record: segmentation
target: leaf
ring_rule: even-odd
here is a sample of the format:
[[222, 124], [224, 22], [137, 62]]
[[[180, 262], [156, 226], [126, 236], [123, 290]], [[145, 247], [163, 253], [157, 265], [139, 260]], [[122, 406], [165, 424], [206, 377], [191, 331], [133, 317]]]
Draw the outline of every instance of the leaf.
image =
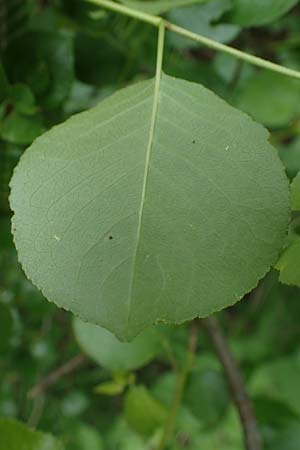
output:
[[163, 424], [167, 416], [167, 411], [151, 394], [145, 386], [132, 386], [129, 390], [125, 397], [124, 410], [125, 417], [132, 429], [141, 434], [147, 436], [152, 435], [155, 430]]
[[257, 26], [264, 25], [273, 21], [279, 18], [290, 10], [291, 8], [297, 4], [298, 0], [234, 0], [235, 7], [231, 18], [234, 22], [244, 26]]
[[51, 435], [39, 432], [29, 428], [20, 422], [10, 419], [0, 418], [0, 434], [1, 438], [0, 445], [0, 450], [63, 450], [61, 443]]
[[248, 113], [256, 120], [261, 122], [267, 126], [274, 127], [285, 126], [299, 113], [300, 95], [300, 83], [287, 77], [268, 71], [262, 71], [255, 74], [244, 83], [237, 99], [236, 105], [243, 110]]
[[295, 178], [293, 180], [291, 184], [291, 209], [294, 211], [300, 211], [300, 171]]
[[[170, 21], [178, 25], [191, 31], [221, 42], [228, 42], [235, 38], [240, 30], [240, 26], [224, 23], [216, 23], [217, 20], [220, 19], [225, 12], [231, 9], [232, 4], [230, 0], [214, 0], [202, 5], [194, 5], [184, 8], [180, 8], [176, 9], [169, 14]], [[171, 33], [169, 39], [171, 43], [178, 48], [193, 47], [199, 45], [191, 40], [182, 37], [174, 33]]]
[[286, 169], [288, 176], [292, 179], [295, 177], [300, 170], [300, 137], [298, 137], [290, 144], [283, 147], [279, 149], [279, 155]]
[[20, 145], [26, 145], [31, 144], [33, 140], [43, 133], [45, 130], [42, 120], [41, 116], [37, 114], [33, 116], [26, 116], [13, 111], [2, 121], [0, 129], [0, 135], [2, 139], [10, 143]]
[[[300, 236], [294, 232], [292, 232], [287, 246], [281, 255], [275, 267], [280, 273], [279, 280], [284, 284], [300, 286]], [[293, 180], [291, 184], [291, 207], [292, 211], [300, 211], [300, 171]]]
[[48, 109], [56, 108], [66, 99], [69, 93], [73, 82], [74, 76], [73, 38], [70, 33], [56, 32], [32, 31], [13, 42], [8, 49], [7, 63], [11, 72], [10, 77], [19, 80], [25, 80], [32, 90], [41, 106]]
[[135, 373], [119, 372], [114, 372], [113, 377], [111, 381], [104, 382], [95, 387], [94, 392], [98, 394], [113, 396], [123, 393], [126, 387], [135, 383]]
[[161, 340], [159, 335], [154, 328], [150, 328], [141, 334], [130, 343], [121, 343], [113, 334], [101, 327], [83, 322], [76, 317], [74, 321], [74, 330], [76, 338], [83, 351], [98, 363], [106, 368], [114, 371], [119, 370], [129, 370], [136, 369], [150, 362], [159, 352], [161, 348]]
[[10, 95], [14, 108], [18, 113], [26, 115], [30, 115], [36, 113], [35, 99], [30, 89], [27, 85], [21, 83], [17, 83], [11, 87]]
[[279, 281], [285, 284], [300, 286], [300, 238], [298, 235], [294, 235], [291, 241], [280, 257], [276, 264], [275, 268], [280, 271]]
[[103, 450], [104, 447], [102, 441], [101, 436], [98, 431], [94, 428], [84, 423], [79, 424], [72, 427], [72, 432], [67, 443], [66, 450]]
[[202, 86], [164, 75], [154, 94], [154, 80], [146, 81], [120, 91], [87, 112], [79, 114], [41, 137], [24, 153], [12, 179], [11, 206], [14, 212], [13, 229], [20, 260], [26, 273], [51, 301], [77, 314], [83, 319], [105, 327], [122, 339], [131, 339], [157, 320], [179, 323], [197, 316], [204, 317], [236, 302], [252, 289], [276, 261], [285, 236], [289, 217], [288, 183], [276, 151], [267, 141], [268, 133], [248, 117], [228, 105]]
[[185, 404], [193, 414], [205, 428], [216, 426], [225, 413], [229, 403], [229, 398], [227, 386], [223, 377], [219, 371], [206, 369], [208, 370], [196, 371], [191, 374], [185, 394]]
[[249, 385], [250, 393], [253, 395], [263, 395], [267, 397], [281, 402], [287, 405], [295, 413], [300, 417], [300, 399], [299, 388], [300, 366], [300, 354], [296, 352], [296, 354], [274, 360], [266, 363], [258, 367], [251, 378]]
[[150, 14], [161, 14], [178, 7], [185, 6], [197, 3], [204, 3], [211, 0], [152, 0], [148, 1], [136, 0], [120, 0], [120, 2], [128, 6]]

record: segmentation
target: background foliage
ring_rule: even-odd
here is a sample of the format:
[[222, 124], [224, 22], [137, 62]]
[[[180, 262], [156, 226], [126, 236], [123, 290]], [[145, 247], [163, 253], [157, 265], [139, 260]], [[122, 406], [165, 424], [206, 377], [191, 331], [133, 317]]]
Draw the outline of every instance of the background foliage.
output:
[[[73, 323], [70, 315], [43, 300], [41, 295], [25, 278], [18, 264], [10, 232], [9, 189], [8, 184], [13, 168], [26, 147], [42, 132], [73, 114], [90, 107], [117, 89], [134, 81], [152, 76], [155, 64], [156, 36], [151, 27], [87, 4], [80, 0], [0, 0], [0, 38], [1, 54], [0, 77], [0, 407], [0, 431], [20, 426], [6, 419], [17, 419], [59, 437], [61, 444], [48, 437], [55, 449], [78, 450], [150, 450], [159, 437], [175, 388], [174, 362], [183, 362], [187, 341], [187, 326], [158, 328], [129, 348], [120, 347], [110, 334], [98, 336], [78, 322]], [[298, 450], [300, 446], [300, 370], [299, 327], [300, 307], [299, 294], [300, 274], [288, 268], [300, 266], [299, 200], [296, 189], [292, 203], [294, 214], [289, 239], [290, 245], [277, 264], [282, 284], [277, 270], [273, 270], [244, 301], [219, 315], [235, 355], [241, 366], [253, 401], [266, 449]], [[272, 142], [278, 149], [291, 181], [300, 169], [300, 82], [255, 69], [228, 56], [204, 49], [182, 38], [168, 33], [164, 70], [169, 74], [202, 83], [232, 104], [244, 110], [270, 129]], [[145, 1], [123, 0], [128, 4], [141, 5], [152, 12], [163, 12], [175, 23], [263, 57], [300, 70], [300, 7], [297, 1], [212, 0], [205, 2], [178, 1], [178, 8], [170, 10], [168, 0]], [[198, 355], [181, 406], [172, 449], [243, 450], [241, 429], [221, 368], [204, 331], [200, 330]], [[28, 395], [29, 390], [50, 372], [81, 352], [87, 355], [81, 367], [71, 375], [62, 378], [40, 395]], [[0, 450], [8, 450], [5, 440], [0, 440]], [[42, 437], [31, 435], [32, 442], [38, 442]], [[28, 432], [18, 428], [18, 436]], [[299, 185], [299, 175], [292, 185]]]

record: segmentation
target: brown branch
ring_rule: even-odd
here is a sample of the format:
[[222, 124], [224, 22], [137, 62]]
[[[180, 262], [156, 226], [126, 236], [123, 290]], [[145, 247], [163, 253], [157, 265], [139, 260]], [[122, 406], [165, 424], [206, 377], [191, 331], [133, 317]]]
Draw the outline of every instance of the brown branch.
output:
[[84, 354], [79, 354], [71, 359], [61, 366], [49, 374], [28, 392], [28, 398], [33, 399], [46, 391], [50, 387], [55, 384], [64, 376], [69, 374], [73, 372], [86, 363], [87, 359]]
[[210, 317], [201, 321], [205, 327], [211, 339], [213, 345], [225, 372], [232, 394], [235, 404], [239, 414], [244, 433], [245, 446], [247, 450], [262, 450], [261, 438], [258, 429], [253, 406], [246, 390], [243, 378], [237, 363], [233, 356], [219, 324], [216, 318]]

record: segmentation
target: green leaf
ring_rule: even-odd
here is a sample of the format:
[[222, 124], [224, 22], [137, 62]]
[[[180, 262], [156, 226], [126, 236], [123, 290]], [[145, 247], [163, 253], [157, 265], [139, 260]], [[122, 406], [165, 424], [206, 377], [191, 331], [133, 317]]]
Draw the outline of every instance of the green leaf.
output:
[[[221, 42], [228, 42], [235, 38], [240, 30], [240, 26], [224, 23], [216, 23], [226, 11], [230, 10], [232, 4], [230, 0], [215, 0], [203, 5], [194, 5], [189, 7], [176, 9], [169, 14], [170, 21], [178, 25], [191, 31]], [[198, 46], [198, 44], [191, 40], [181, 37], [174, 33], [171, 33], [169, 38], [171, 43], [176, 47], [181, 48]]]
[[290, 10], [294, 6], [297, 4], [298, 0], [234, 0], [235, 7], [232, 15], [232, 19], [234, 22], [244, 26], [257, 26], [264, 25], [273, 21], [279, 18]]
[[20, 145], [27, 145], [32, 143], [32, 141], [44, 132], [45, 128], [42, 121], [42, 117], [40, 115], [28, 116], [23, 115], [13, 111], [2, 122], [0, 129], [0, 135], [2, 139], [10, 143]]
[[296, 352], [296, 354], [281, 358], [265, 363], [264, 365], [258, 366], [251, 379], [249, 384], [249, 388], [252, 395], [262, 395], [281, 402], [285, 404], [296, 414], [300, 417], [300, 400], [299, 389], [300, 367], [300, 354]]
[[279, 280], [284, 284], [300, 286], [300, 238], [298, 235], [294, 235], [291, 241], [287, 247], [283, 252], [276, 264], [275, 268], [280, 271]]
[[[284, 250], [276, 264], [275, 268], [280, 271], [279, 280], [283, 283], [289, 285], [293, 285], [300, 286], [300, 236], [293, 232], [290, 236], [287, 247]], [[291, 199], [290, 197], [292, 211], [300, 211], [300, 171], [293, 180], [291, 184]], [[296, 221], [297, 224], [297, 218]]]
[[103, 444], [100, 433], [94, 428], [86, 424], [81, 423], [78, 425], [73, 426], [72, 433], [67, 443], [66, 450], [103, 450]]
[[300, 170], [300, 136], [291, 143], [280, 148], [279, 151], [279, 155], [286, 169], [288, 175], [292, 180]]
[[291, 207], [293, 211], [300, 211], [300, 171], [295, 178], [293, 180], [291, 184]]
[[14, 108], [17, 112], [21, 114], [30, 115], [36, 112], [35, 99], [33, 94], [30, 89], [27, 85], [21, 83], [17, 83], [11, 87], [10, 91], [10, 95]]
[[185, 404], [204, 427], [209, 427], [216, 426], [224, 414], [229, 404], [229, 398], [227, 386], [224, 378], [219, 371], [206, 369], [208, 370], [195, 371], [191, 374], [185, 394]]
[[158, 332], [152, 327], [141, 334], [130, 343], [122, 343], [111, 333], [105, 329], [99, 326], [83, 322], [76, 317], [74, 321], [74, 330], [76, 339], [83, 350], [86, 353], [98, 363], [106, 368], [114, 371], [119, 370], [129, 370], [136, 369], [150, 362], [157, 354], [161, 348], [161, 340]]
[[269, 71], [258, 72], [244, 83], [237, 99], [236, 105], [243, 110], [248, 113], [256, 120], [267, 126], [274, 127], [285, 126], [292, 120], [299, 111], [300, 99], [300, 82]]
[[120, 2], [128, 6], [150, 14], [161, 14], [178, 7], [185, 6], [197, 3], [204, 3], [211, 0], [151, 0], [147, 1], [137, 0], [120, 0]]
[[113, 396], [123, 393], [126, 387], [135, 383], [135, 373], [119, 372], [114, 372], [113, 376], [113, 380], [101, 383], [95, 387], [94, 392], [98, 394]]
[[224, 419], [219, 422], [218, 427], [210, 430], [205, 430], [199, 433], [196, 439], [195, 445], [193, 450], [199, 449], [212, 450], [244, 450], [245, 447], [243, 437], [242, 428], [240, 423], [240, 419], [236, 410], [233, 406], [229, 412]]
[[254, 287], [276, 261], [285, 236], [289, 217], [288, 183], [276, 151], [268, 142], [268, 132], [248, 117], [230, 106], [202, 86], [164, 75], [154, 94], [154, 80], [146, 81], [120, 91], [87, 112], [79, 114], [41, 137], [23, 155], [12, 179], [11, 206], [14, 212], [13, 229], [20, 260], [27, 275], [43, 292], [45, 296], [58, 305], [72, 311], [85, 320], [105, 327], [122, 339], [131, 339], [151, 324], [160, 320], [179, 323], [197, 316], [204, 317], [236, 302]]
[[61, 443], [51, 435], [42, 433], [29, 428], [20, 422], [10, 419], [0, 418], [0, 437], [1, 435], [0, 446], [0, 450], [63, 450]]
[[70, 91], [74, 77], [73, 38], [71, 34], [63, 32], [32, 31], [27, 33], [19, 39], [15, 40], [8, 49], [8, 63], [14, 79], [23, 80], [29, 85], [36, 96], [39, 104], [43, 107], [49, 109], [58, 107], [67, 97]]
[[132, 386], [129, 390], [125, 397], [124, 410], [125, 417], [132, 429], [141, 434], [147, 436], [152, 435], [155, 430], [163, 424], [167, 416], [167, 411], [151, 394], [145, 386]]

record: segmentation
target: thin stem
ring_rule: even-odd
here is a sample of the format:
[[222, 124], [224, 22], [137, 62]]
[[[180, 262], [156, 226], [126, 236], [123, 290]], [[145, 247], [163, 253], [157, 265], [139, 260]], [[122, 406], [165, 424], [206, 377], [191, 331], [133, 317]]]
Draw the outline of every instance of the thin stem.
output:
[[238, 366], [233, 356], [226, 340], [223, 334], [217, 319], [213, 317], [210, 317], [201, 321], [205, 327], [211, 339], [213, 345], [221, 363], [223, 366], [232, 394], [237, 409], [239, 414], [244, 433], [245, 446], [247, 450], [262, 450], [261, 440], [256, 421], [253, 405], [247, 393], [242, 375]]
[[227, 45], [222, 44], [199, 34], [192, 32], [184, 28], [178, 26], [161, 18], [161, 17], [145, 13], [115, 2], [110, 0], [86, 0], [90, 2], [108, 9], [148, 23], [158, 27], [164, 22], [165, 28], [171, 31], [188, 38], [205, 46], [214, 50], [226, 53], [236, 58], [247, 62], [253, 65], [287, 76], [298, 79], [300, 80], [300, 72], [280, 65], [242, 51]]
[[267, 60], [258, 57], [223, 44], [198, 34], [194, 33], [176, 25], [169, 22], [165, 23], [166, 28], [180, 35], [184, 36], [202, 44], [209, 48], [226, 53], [236, 58], [247, 62], [253, 65], [266, 69], [291, 77], [295, 78], [300, 79], [300, 72], [285, 67], [271, 62]]
[[145, 13], [115, 2], [110, 0], [88, 0], [89, 2], [108, 9], [115, 12], [123, 14], [136, 19], [153, 25], [158, 27], [162, 20], [160, 17], [152, 15]]
[[157, 449], [158, 450], [164, 450], [167, 446], [174, 432], [176, 421], [177, 414], [179, 409], [184, 391], [186, 384], [188, 376], [192, 367], [193, 362], [197, 346], [198, 329], [198, 325], [197, 321], [192, 321], [191, 325], [188, 346], [184, 363], [181, 371], [178, 375], [176, 389], [175, 394], [172, 405], [164, 428], [162, 437]]
[[73, 372], [83, 365], [87, 362], [87, 358], [83, 354], [79, 354], [65, 363], [61, 366], [49, 374], [28, 392], [28, 398], [33, 399], [38, 396], [47, 391], [49, 387], [55, 384], [64, 376], [69, 374]]

